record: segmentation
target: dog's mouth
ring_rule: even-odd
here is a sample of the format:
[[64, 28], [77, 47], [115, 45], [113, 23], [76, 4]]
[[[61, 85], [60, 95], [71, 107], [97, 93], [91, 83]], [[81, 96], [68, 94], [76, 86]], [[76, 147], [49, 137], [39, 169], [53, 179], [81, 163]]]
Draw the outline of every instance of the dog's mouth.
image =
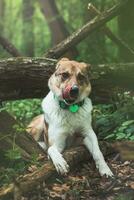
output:
[[62, 97], [66, 103], [71, 104], [73, 104], [77, 99], [79, 95], [79, 89], [77, 85], [72, 85], [74, 86], [69, 86], [63, 89], [62, 92]]

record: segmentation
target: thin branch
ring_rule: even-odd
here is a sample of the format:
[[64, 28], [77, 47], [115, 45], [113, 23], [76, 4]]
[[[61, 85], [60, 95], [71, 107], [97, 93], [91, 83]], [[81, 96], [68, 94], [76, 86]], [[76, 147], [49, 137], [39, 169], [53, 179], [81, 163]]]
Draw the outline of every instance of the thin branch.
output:
[[[101, 27], [103, 28], [101, 29], [103, 33], [104, 33], [116, 44], [120, 47], [124, 49], [130, 54], [133, 56], [134, 56], [134, 50], [130, 48], [128, 44], [126, 43], [120, 38], [113, 33], [112, 32], [107, 26], [103, 26], [105, 27]], [[97, 15], [100, 15], [101, 13], [97, 8], [90, 3], [89, 2], [88, 7], [89, 11], [91, 16], [94, 17]]]
[[17, 48], [10, 42], [9, 41], [9, 40], [2, 36], [0, 36], [0, 43], [4, 49], [14, 57], [18, 57], [23, 55], [17, 50]]

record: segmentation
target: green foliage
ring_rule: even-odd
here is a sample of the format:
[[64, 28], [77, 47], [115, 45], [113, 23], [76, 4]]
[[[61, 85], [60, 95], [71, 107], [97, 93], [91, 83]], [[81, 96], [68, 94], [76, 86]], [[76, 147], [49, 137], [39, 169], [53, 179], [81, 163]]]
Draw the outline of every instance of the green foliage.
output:
[[34, 100], [25, 100], [8, 102], [4, 104], [5, 110], [6, 110], [16, 117], [19, 121], [21, 121], [25, 123], [28, 123], [34, 116], [38, 115], [42, 112], [41, 109], [41, 100], [37, 99], [32, 99]]
[[121, 140], [125, 139], [129, 140], [134, 141], [134, 120], [129, 120], [124, 122], [120, 125], [120, 126], [116, 128], [112, 134], [109, 134], [109, 135], [105, 137], [105, 139], [114, 140]]
[[16, 160], [21, 159], [21, 153], [17, 147], [9, 150], [5, 153], [5, 157], [9, 160]]
[[102, 139], [111, 140], [125, 140], [123, 139], [132, 140], [133, 142], [134, 138], [134, 103], [133, 98], [130, 94], [129, 92], [122, 92], [118, 93], [113, 104], [103, 105], [98, 105], [94, 107], [93, 115], [95, 119], [97, 122], [95, 125], [95, 126], [98, 131], [98, 137]]

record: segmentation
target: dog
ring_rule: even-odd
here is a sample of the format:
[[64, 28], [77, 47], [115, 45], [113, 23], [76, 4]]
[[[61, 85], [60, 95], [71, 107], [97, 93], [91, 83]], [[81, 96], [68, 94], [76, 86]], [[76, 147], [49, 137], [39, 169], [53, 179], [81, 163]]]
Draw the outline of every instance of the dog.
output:
[[112, 178], [113, 174], [105, 161], [102, 153], [100, 150], [95, 132], [93, 130], [91, 123], [92, 119], [91, 118], [92, 104], [90, 98], [88, 97], [91, 91], [90, 76], [90, 66], [83, 62], [78, 62], [71, 60], [67, 58], [63, 58], [57, 63], [55, 72], [53, 73], [48, 82], [48, 84], [50, 91], [47, 96], [43, 99], [42, 103], [42, 107], [44, 114], [37, 117], [30, 123], [27, 129], [29, 133], [33, 136], [35, 140], [39, 140], [41, 133], [43, 133], [44, 137], [43, 143], [39, 142], [40, 145], [46, 150], [47, 150], [48, 156], [52, 161], [58, 173], [62, 174], [66, 174], [69, 170], [69, 166], [62, 154], [63, 150], [65, 149], [66, 145], [67, 138], [73, 137], [76, 132], [80, 133], [83, 139], [83, 142], [91, 154], [92, 154], [93, 158], [101, 176], [105, 175]]

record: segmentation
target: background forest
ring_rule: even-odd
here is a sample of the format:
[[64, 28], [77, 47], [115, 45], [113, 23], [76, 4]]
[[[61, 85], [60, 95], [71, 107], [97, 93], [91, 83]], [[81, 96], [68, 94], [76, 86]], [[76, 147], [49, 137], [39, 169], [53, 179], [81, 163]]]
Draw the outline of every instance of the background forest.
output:
[[[49, 48], [53, 46], [75, 30], [81, 27], [88, 21], [92, 18], [90, 13], [87, 8], [89, 1], [87, 0], [82, 1], [78, 0], [74, 0], [67, 2], [60, 0], [54, 1], [50, 0], [50, 5], [52, 5], [53, 13], [49, 14], [47, 12], [47, 7], [48, 1], [38, 0], [40, 1], [32, 0], [27, 1], [25, 0], [0, 0], [0, 25], [1, 35], [3, 35], [12, 42], [21, 53], [22, 55], [27, 56], [41, 56]], [[126, 61], [132, 61], [133, 58], [125, 52], [121, 48], [116, 45], [99, 31], [95, 32], [88, 38], [81, 42], [77, 49], [79, 53], [76, 59], [81, 59], [91, 63], [117, 62]], [[133, 32], [134, 27], [133, 20], [133, 5], [130, 5], [124, 12], [121, 16], [117, 17], [112, 20], [107, 24], [115, 34], [121, 37], [132, 49], [134, 45], [134, 36]], [[101, 1], [97, 0], [93, 0], [89, 2], [92, 3], [101, 11], [111, 7], [118, 1], [114, 0]], [[1, 46], [0, 53], [0, 57], [11, 57]], [[59, 35], [54, 31], [58, 25], [61, 26], [59, 31]], [[62, 20], [62, 25], [60, 24]]]
[[[76, 30], [80, 28], [94, 17], [88, 8], [88, 4], [91, 3], [101, 12], [110, 8], [116, 4], [124, 0], [82, 0], [73, 0], [69, 1], [57, 0], [0, 0], [0, 60], [12, 57], [41, 57], [51, 48], [69, 36]], [[121, 14], [111, 20], [107, 23], [107, 27], [115, 34], [109, 37], [104, 33], [103, 29], [98, 29], [91, 34], [70, 50], [66, 55], [71, 58], [95, 65], [115, 63], [134, 63], [134, 1], [130, 1], [122, 11]], [[123, 140], [127, 140], [134, 141], [134, 98], [133, 93], [134, 85], [129, 83], [126, 88], [124, 84], [115, 87], [113, 91], [108, 91], [113, 94], [109, 96], [102, 94], [103, 98], [99, 99], [93, 97], [94, 110], [93, 111], [94, 127], [100, 139], [108, 141]], [[42, 113], [41, 106], [41, 98], [36, 99], [30, 99], [6, 101], [0, 101], [0, 111], [8, 111], [16, 119], [21, 122], [22, 127], [17, 127], [17, 131], [21, 131], [31, 120], [35, 116]], [[0, 168], [0, 185], [9, 183], [17, 172], [18, 174], [24, 172], [26, 166], [24, 162], [20, 162], [15, 165], [13, 161], [20, 160], [20, 154], [18, 150], [10, 149], [5, 154], [7, 161], [5, 162], [11, 161], [9, 167], [6, 162], [6, 169]], [[36, 160], [36, 156], [33, 155], [31, 163], [34, 165], [39, 164]], [[15, 48], [15, 53], [9, 52], [11, 43]], [[124, 76], [124, 83], [128, 82], [127, 81]]]

